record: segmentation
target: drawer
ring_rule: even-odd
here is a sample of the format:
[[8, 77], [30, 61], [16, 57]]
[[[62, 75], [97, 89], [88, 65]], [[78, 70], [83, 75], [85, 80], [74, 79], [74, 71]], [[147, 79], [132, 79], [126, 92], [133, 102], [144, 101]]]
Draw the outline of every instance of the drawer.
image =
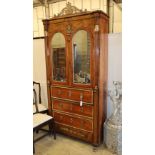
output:
[[77, 117], [73, 117], [69, 115], [59, 113], [55, 112], [53, 113], [54, 115], [55, 122], [62, 123], [60, 124], [65, 124], [79, 129], [83, 129], [87, 131], [92, 131], [93, 129], [93, 124], [92, 120], [81, 118]]
[[75, 129], [75, 128], [64, 125], [57, 123], [56, 124], [56, 131], [67, 135], [70, 136], [74, 137], [75, 138], [81, 139], [86, 141], [92, 143], [93, 139], [93, 133], [91, 132], [84, 131], [79, 129]]
[[62, 88], [60, 88], [52, 87], [52, 92], [51, 93], [53, 97], [64, 98], [68, 98], [68, 91], [66, 89]]
[[72, 112], [72, 103], [68, 103], [64, 101], [60, 100], [55, 100], [54, 98], [52, 102], [53, 106], [52, 105], [53, 109], [54, 110], [58, 110], [66, 112]]
[[76, 114], [90, 117], [93, 117], [93, 107], [90, 105], [85, 105], [85, 104], [82, 106], [69, 102], [64, 101], [60, 100], [57, 100], [53, 99], [52, 104], [53, 102], [53, 110], [58, 110], [62, 111]]
[[80, 90], [70, 90], [70, 94], [69, 92], [70, 96], [69, 99], [77, 101], [80, 101], [82, 99], [83, 102], [86, 102], [93, 103], [93, 95], [92, 91]]
[[56, 97], [66, 99], [72, 100], [80, 102], [81, 99], [83, 102], [93, 103], [93, 94], [92, 90], [77, 90], [69, 88], [62, 88], [52, 87], [52, 92], [51, 92], [53, 97]]

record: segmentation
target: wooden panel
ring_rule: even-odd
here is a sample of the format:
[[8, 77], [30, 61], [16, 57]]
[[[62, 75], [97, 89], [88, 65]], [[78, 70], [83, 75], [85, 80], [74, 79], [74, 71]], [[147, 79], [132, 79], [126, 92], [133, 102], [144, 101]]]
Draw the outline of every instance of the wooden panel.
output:
[[91, 106], [87, 105], [80, 106], [78, 105], [73, 105], [72, 108], [72, 112], [77, 114], [91, 117], [93, 116], [93, 107], [90, 105]]
[[68, 91], [65, 90], [67, 89], [59, 88], [52, 88], [52, 96], [60, 98], [68, 98]]
[[86, 105], [80, 106], [76, 104], [67, 102], [60, 100], [53, 100], [53, 108], [54, 110], [58, 110], [71, 113], [80, 115], [85, 116], [92, 117], [93, 115], [93, 107], [90, 105]]
[[93, 124], [92, 120], [81, 118], [77, 117], [73, 117], [69, 115], [62, 114], [57, 112], [54, 112], [54, 116], [55, 122], [62, 123], [60, 124], [65, 124], [70, 126], [75, 127], [79, 129], [82, 129], [88, 131], [92, 131], [93, 129]]
[[52, 94], [54, 97], [58, 97], [59, 98], [72, 100], [80, 102], [82, 100], [84, 102], [94, 103], [93, 102], [93, 95], [91, 89], [90, 91], [88, 90], [79, 90], [64, 88], [59, 88], [53, 87], [52, 90]]
[[92, 102], [92, 96], [93, 98], [92, 93], [91, 91], [76, 90], [70, 90], [69, 93], [70, 93], [70, 97], [68, 97], [72, 100], [80, 101], [81, 99], [82, 96], [82, 101], [87, 102]]
[[92, 140], [93, 134], [92, 132], [87, 132], [79, 129], [75, 129], [75, 128], [60, 124], [56, 123], [56, 128], [57, 132], [63, 133], [69, 136], [70, 136], [80, 139], [84, 140], [88, 142], [91, 142], [92, 144], [93, 138]]
[[69, 103], [59, 100], [53, 100], [52, 105], [53, 103], [53, 110], [58, 110], [66, 112], [72, 112], [72, 105], [73, 104]]

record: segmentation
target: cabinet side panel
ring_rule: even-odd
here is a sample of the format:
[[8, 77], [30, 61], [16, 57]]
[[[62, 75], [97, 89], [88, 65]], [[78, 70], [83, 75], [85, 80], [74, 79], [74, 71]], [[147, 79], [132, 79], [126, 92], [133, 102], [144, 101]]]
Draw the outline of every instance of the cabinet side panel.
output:
[[100, 143], [103, 137], [103, 124], [106, 118], [106, 104], [107, 88], [107, 78], [108, 72], [107, 74], [108, 66], [108, 41], [108, 36], [107, 25], [107, 20], [104, 20], [102, 17], [100, 20], [100, 53], [99, 76], [99, 138], [100, 136], [99, 143]]

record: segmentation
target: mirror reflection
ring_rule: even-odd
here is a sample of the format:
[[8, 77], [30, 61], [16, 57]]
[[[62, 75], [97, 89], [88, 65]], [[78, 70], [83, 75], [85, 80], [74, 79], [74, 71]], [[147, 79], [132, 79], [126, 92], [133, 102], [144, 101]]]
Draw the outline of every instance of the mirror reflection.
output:
[[52, 61], [53, 63], [53, 80], [59, 81], [63, 82], [66, 81], [66, 59], [65, 44], [65, 39], [63, 35], [64, 34], [62, 34], [58, 32], [59, 33], [55, 33], [52, 39], [52, 43], [51, 43], [53, 54], [52, 53], [53, 57]]
[[73, 55], [74, 59], [73, 63], [74, 67], [73, 76], [74, 83], [79, 83], [86, 84], [90, 83], [90, 36], [88, 32], [84, 30], [80, 30], [74, 35], [73, 40]]

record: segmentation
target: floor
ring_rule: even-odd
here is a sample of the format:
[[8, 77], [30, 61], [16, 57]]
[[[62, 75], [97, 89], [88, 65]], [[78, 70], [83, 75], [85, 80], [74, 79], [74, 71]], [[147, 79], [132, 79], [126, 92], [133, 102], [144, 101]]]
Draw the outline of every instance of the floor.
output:
[[[95, 149], [92, 145], [79, 140], [76, 140], [63, 135], [57, 134], [57, 137], [55, 141], [53, 137], [47, 136], [40, 140], [35, 143], [35, 155], [115, 155], [106, 149], [106, 148], [103, 144]], [[39, 134], [34, 133], [34, 138], [35, 138], [43, 133], [39, 132]]]

